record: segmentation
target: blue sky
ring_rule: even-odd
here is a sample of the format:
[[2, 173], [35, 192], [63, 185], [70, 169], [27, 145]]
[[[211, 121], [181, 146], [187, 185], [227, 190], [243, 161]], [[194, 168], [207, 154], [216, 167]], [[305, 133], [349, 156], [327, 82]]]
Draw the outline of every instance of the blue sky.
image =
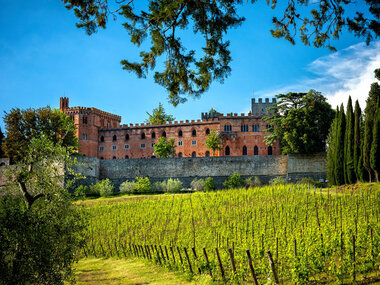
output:
[[[223, 84], [215, 82], [208, 91], [199, 99], [190, 99], [185, 103], [174, 107], [167, 103], [167, 93], [162, 87], [154, 83], [151, 72], [147, 79], [139, 79], [133, 74], [122, 70], [120, 60], [127, 58], [136, 58], [140, 51], [129, 42], [128, 35], [120, 24], [121, 17], [115, 22], [111, 21], [106, 30], [100, 30], [92, 36], [87, 36], [84, 31], [76, 28], [73, 12], [65, 9], [60, 0], [20, 0], [16, 1], [0, 0], [1, 8], [0, 15], [0, 114], [14, 107], [26, 108], [31, 107], [36, 108], [48, 105], [54, 108], [59, 107], [59, 96], [69, 96], [71, 106], [81, 106], [94, 107], [122, 116], [122, 123], [140, 123], [146, 119], [148, 113], [162, 101], [168, 114], [173, 114], [177, 120], [200, 119], [200, 113], [214, 108], [223, 113], [232, 112], [240, 113], [250, 111], [250, 98], [271, 97], [279, 93], [295, 91], [306, 91], [312, 88], [322, 92], [333, 106], [347, 101], [348, 95], [352, 95], [354, 99], [359, 99], [363, 108], [368, 92], [370, 83], [375, 81], [373, 74], [374, 69], [380, 67], [380, 41], [375, 41], [368, 47], [359, 39], [348, 33], [344, 33], [339, 41], [332, 42], [339, 51], [333, 54], [326, 49], [320, 49], [304, 46], [298, 39], [295, 46], [281, 39], [273, 39], [270, 32], [273, 13], [280, 14], [280, 10], [271, 10], [264, 1], [254, 4], [244, 4], [239, 9], [239, 13], [247, 18], [240, 28], [229, 30], [228, 38], [231, 42], [232, 72]], [[184, 38], [184, 42], [193, 43], [195, 38], [190, 34]], [[364, 8], [361, 0], [349, 11]], [[2, 121], [0, 126], [4, 129]]]

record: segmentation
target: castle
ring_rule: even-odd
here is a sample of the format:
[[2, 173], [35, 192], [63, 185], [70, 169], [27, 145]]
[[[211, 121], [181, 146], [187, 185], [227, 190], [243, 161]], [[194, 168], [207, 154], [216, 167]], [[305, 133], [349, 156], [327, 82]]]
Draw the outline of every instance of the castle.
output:
[[167, 122], [162, 124], [139, 124], [121, 125], [121, 117], [92, 107], [69, 107], [69, 97], [60, 97], [60, 110], [72, 118], [77, 129], [76, 134], [79, 140], [79, 152], [88, 157], [95, 157], [101, 159], [122, 159], [145, 158], [155, 158], [154, 145], [160, 137], [174, 138], [176, 147], [176, 157], [208, 157], [212, 155], [205, 142], [208, 134], [213, 130], [220, 133], [222, 138], [222, 150], [216, 152], [214, 156], [252, 156], [281, 155], [279, 141], [270, 146], [266, 145], [264, 138], [268, 133], [269, 124], [262, 119], [268, 114], [267, 108], [273, 106], [275, 99], [270, 102], [267, 97], [264, 101], [258, 98], [258, 102], [253, 98], [251, 104], [251, 111], [247, 115], [243, 113], [239, 115], [237, 113], [224, 115], [219, 113], [201, 113], [201, 120]]

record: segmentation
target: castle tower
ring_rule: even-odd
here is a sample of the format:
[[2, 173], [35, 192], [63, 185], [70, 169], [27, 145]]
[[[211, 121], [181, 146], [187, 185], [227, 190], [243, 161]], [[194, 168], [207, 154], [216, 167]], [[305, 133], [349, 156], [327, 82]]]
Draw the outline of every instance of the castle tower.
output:
[[272, 98], [272, 100], [270, 103], [269, 98], [265, 98], [265, 102], [264, 103], [262, 98], [257, 99], [259, 100], [258, 101], [257, 103], [255, 98], [252, 98], [252, 113], [253, 115], [258, 114], [260, 117], [269, 114], [269, 111], [267, 110], [269, 107], [273, 107], [276, 102], [276, 98]]
[[60, 110], [63, 111], [64, 111], [64, 110], [69, 108], [69, 98], [67, 97], [60, 97]]

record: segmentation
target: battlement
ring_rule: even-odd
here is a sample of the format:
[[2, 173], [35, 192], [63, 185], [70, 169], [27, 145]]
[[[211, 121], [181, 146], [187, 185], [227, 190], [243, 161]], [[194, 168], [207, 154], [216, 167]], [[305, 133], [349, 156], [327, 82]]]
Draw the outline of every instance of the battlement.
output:
[[272, 98], [270, 102], [270, 98], [265, 98], [265, 102], [263, 99], [264, 98], [258, 98], [258, 101], [256, 101], [256, 98], [252, 98], [251, 112], [259, 116], [266, 115], [270, 113], [267, 109], [274, 106], [276, 102], [276, 98]]

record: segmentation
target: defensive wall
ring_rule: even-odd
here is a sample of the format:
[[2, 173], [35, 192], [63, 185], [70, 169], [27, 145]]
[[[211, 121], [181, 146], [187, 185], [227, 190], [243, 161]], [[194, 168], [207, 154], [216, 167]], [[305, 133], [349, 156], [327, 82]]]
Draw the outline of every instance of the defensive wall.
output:
[[190, 182], [195, 178], [203, 178], [212, 177], [219, 188], [223, 182], [234, 173], [240, 173], [244, 178], [257, 176], [264, 184], [274, 177], [281, 176], [286, 178], [291, 182], [296, 182], [305, 177], [311, 177], [316, 180], [326, 179], [325, 164], [326, 156], [323, 154], [310, 156], [290, 155], [284, 156], [280, 155], [276, 156], [238, 156], [179, 158], [141, 159], [124, 159], [102, 160], [96, 158], [86, 157], [79, 157], [77, 160], [83, 164], [76, 167], [76, 171], [81, 173], [87, 177], [81, 184], [88, 185], [102, 179], [109, 179], [114, 183], [116, 190], [124, 180], [133, 180], [136, 176], [147, 177], [153, 182], [165, 180], [169, 178], [175, 178], [181, 180], [185, 188], [190, 187]]

